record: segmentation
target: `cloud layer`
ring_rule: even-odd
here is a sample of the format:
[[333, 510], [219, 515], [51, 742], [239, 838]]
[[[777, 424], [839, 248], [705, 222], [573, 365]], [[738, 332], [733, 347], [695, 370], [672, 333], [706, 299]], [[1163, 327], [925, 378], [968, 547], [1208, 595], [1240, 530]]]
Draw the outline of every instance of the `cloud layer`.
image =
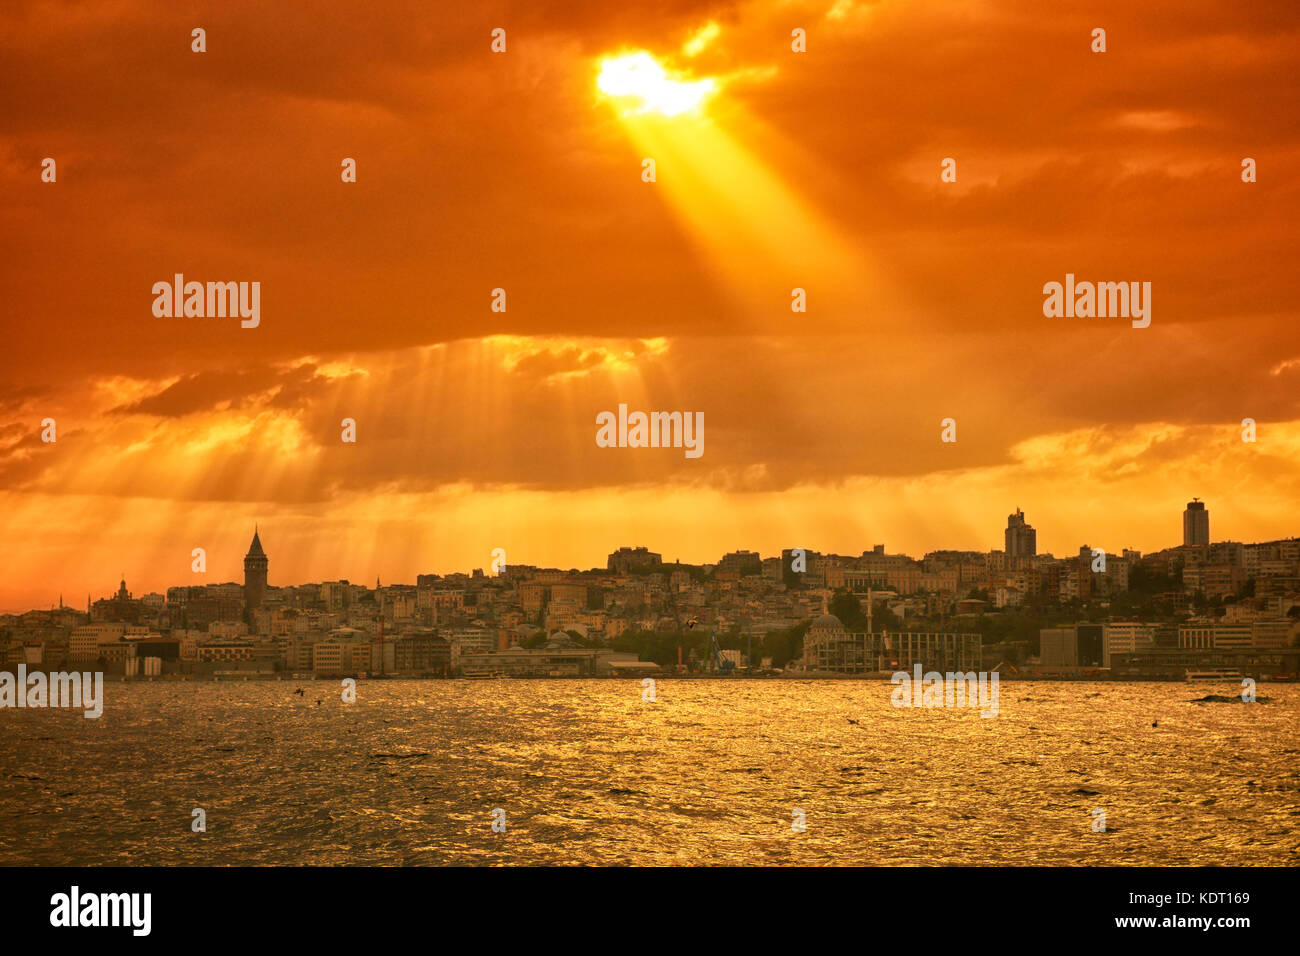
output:
[[[630, 538], [699, 561], [735, 547], [936, 548], [997, 546], [1003, 516], [1018, 504], [1060, 552], [1088, 542], [1151, 548], [1175, 543], [1182, 501], [1207, 497], [1221, 529], [1247, 539], [1294, 534], [1300, 341], [1296, 336], [1300, 12], [1290, 3], [1103, 4], [1051, 12], [1028, 0], [975, 3], [665, 3], [650, 17], [609, 5], [319, 4], [307, 12], [241, 1], [198, 12], [127, 0], [108, 4], [10, 3], [1, 14], [0, 230], [14, 239], [0, 263], [7, 347], [0, 351], [0, 493], [7, 539], [43, 538], [44, 559], [10, 567], [0, 607], [36, 601], [59, 577], [105, 592], [124, 553], [153, 588], [179, 582], [196, 536], [246, 537], [241, 522], [281, 522], [285, 578], [370, 574], [367, 561], [405, 579], [519, 541], [528, 561], [590, 564]], [[693, 130], [635, 126], [595, 92], [600, 58], [636, 48], [722, 86]], [[594, 415], [618, 406], [705, 412], [706, 456], [596, 448]], [[1153, 282], [1153, 326], [1133, 331], [1123, 319], [1044, 319], [1041, 287], [1065, 276]], [[153, 317], [151, 285], [178, 272], [199, 280], [260, 280], [263, 322]], [[661, 146], [656, 184], [639, 179], [647, 141]], [[338, 441], [343, 417], [358, 421], [358, 445]], [[342, 157], [357, 158], [358, 182], [339, 182]], [[942, 418], [957, 418], [958, 443], [939, 442]], [[808, 313], [790, 312], [791, 288], [807, 288]], [[489, 32], [507, 28], [508, 53], [490, 53]], [[1258, 444], [1239, 441], [1244, 417], [1259, 421]], [[189, 52], [193, 27], [207, 29], [208, 53]], [[1090, 31], [1107, 28], [1108, 52], [1090, 53]], [[808, 31], [808, 53], [790, 53], [792, 28]], [[682, 46], [709, 22], [708, 42], [688, 56]], [[939, 182], [942, 158], [957, 159], [958, 182]], [[58, 443], [39, 441], [43, 418], [58, 420]], [[39, 181], [45, 156], [58, 160], [58, 183]], [[1258, 161], [1259, 182], [1241, 182], [1242, 157]], [[494, 288], [507, 289], [508, 311], [490, 310]], [[646, 518], [646, 501], [679, 509]]]

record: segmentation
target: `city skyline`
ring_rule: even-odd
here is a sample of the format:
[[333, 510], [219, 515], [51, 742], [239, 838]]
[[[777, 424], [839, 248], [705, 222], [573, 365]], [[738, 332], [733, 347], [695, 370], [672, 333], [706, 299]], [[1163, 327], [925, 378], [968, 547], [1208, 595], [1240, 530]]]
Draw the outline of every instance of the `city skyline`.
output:
[[[515, 676], [611, 676], [672, 665], [728, 677], [737, 668], [767, 676], [879, 676], [888, 660], [1008, 664], [1020, 678], [1164, 679], [1228, 663], [1257, 675], [1291, 680], [1300, 643], [1300, 536], [1269, 542], [1189, 543], [1142, 555], [1132, 551], [1107, 556], [1086, 545], [1067, 557], [1035, 553], [1028, 516], [1019, 508], [1007, 517], [1006, 539], [1015, 551], [936, 551], [919, 558], [887, 552], [882, 543], [854, 557], [793, 548], [765, 558], [755, 551], [732, 551], [701, 567], [673, 564], [643, 545], [618, 547], [603, 567], [567, 570], [516, 564], [447, 575], [419, 574], [414, 582], [328, 580], [267, 585], [270, 559], [256, 527], [244, 559], [244, 581], [181, 585], [136, 596], [123, 578], [115, 595], [87, 603], [85, 614], [68, 606], [4, 617], [2, 661], [32, 666], [95, 662], [132, 677], [182, 676], [282, 678], [286, 672], [340, 677], [395, 673], [435, 676], [495, 674], [503, 667]], [[1199, 536], [1208, 530], [1206, 506], [1189, 501]]]
[[[257, 590], [251, 606], [258, 606], [266, 589], [343, 580], [364, 587], [369, 579], [367, 573], [303, 578], [285, 579], [282, 585], [268, 580], [268, 555], [262, 550], [260, 525], [255, 524], [252, 538], [242, 559], [243, 581], [237, 581], [234, 575], [224, 579], [219, 571], [206, 572], [182, 583], [171, 581], [160, 586], [148, 584], [139, 593], [163, 594], [170, 588], [236, 583], [245, 586], [250, 574]], [[899, 548], [892, 549], [884, 542], [885, 552], [919, 561], [927, 554], [947, 552], [965, 552], [977, 554], [1003, 553], [1012, 559], [1019, 557], [1040, 557], [1063, 561], [1075, 558], [1080, 548], [1104, 547], [1105, 541], [1083, 540], [1062, 550], [1035, 547], [1036, 529], [1029, 521], [1029, 515], [1018, 507], [1007, 518], [1004, 541], [1020, 540], [1027, 531], [1028, 551], [1014, 553], [1003, 548], [956, 547], [930, 547], [918, 552]], [[773, 548], [731, 547], [711, 557], [694, 559], [649, 547], [650, 552], [662, 558], [664, 564], [680, 564], [698, 567], [715, 566], [727, 553], [752, 552], [764, 559], [778, 557], [798, 545], [789, 543]], [[1300, 533], [1264, 538], [1240, 538], [1228, 537], [1189, 542], [1184, 531], [1184, 540], [1154, 548], [1127, 548], [1106, 549], [1109, 556], [1121, 557], [1127, 549], [1146, 555], [1201, 545], [1228, 543], [1251, 545], [1300, 538]], [[394, 586], [415, 586], [414, 581], [421, 575], [468, 575], [477, 570], [488, 574], [495, 556], [489, 551], [483, 562], [452, 567], [428, 567], [422, 565], [405, 577], [379, 573], [374, 576]], [[521, 560], [507, 560], [505, 564], [549, 570], [575, 571], [585, 573], [603, 570], [603, 565], [582, 563], [557, 564], [525, 558]], [[812, 543], [803, 546], [808, 554], [833, 555], [849, 558], [867, 555], [883, 542], [874, 541], [859, 550], [841, 550], [817, 547]], [[1208, 529], [1208, 503], [1198, 498], [1187, 502], [1187, 510], [1199, 504], [1201, 519]], [[47, 605], [32, 605], [25, 608], [0, 607], [0, 614], [18, 614], [30, 610], [43, 610]], [[63, 602], [73, 591], [60, 589], [58, 601], [47, 606], [70, 609], [75, 606]], [[142, 580], [122, 571], [121, 587], [125, 588], [127, 578]], [[607, 556], [615, 549], [627, 549], [627, 544], [611, 544]], [[88, 601], [99, 600], [92, 589], [86, 592]], [[1189, 511], [1185, 510], [1181, 518], [1186, 529]]]

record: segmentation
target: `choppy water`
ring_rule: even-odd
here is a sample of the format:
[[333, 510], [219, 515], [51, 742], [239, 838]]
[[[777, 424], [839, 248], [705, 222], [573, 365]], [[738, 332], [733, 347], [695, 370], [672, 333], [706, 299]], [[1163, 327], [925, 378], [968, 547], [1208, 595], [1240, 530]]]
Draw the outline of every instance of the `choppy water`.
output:
[[[79, 711], [0, 710], [0, 864], [450, 864], [1300, 864], [1300, 685], [1259, 685], [1270, 704], [1190, 703], [1217, 688], [1202, 685], [1003, 682], [999, 717], [981, 720], [976, 709], [894, 709], [886, 682], [664, 680], [658, 682], [657, 703], [644, 703], [639, 680], [362, 681], [356, 704], [341, 703], [338, 682], [107, 684], [104, 717], [84, 720]], [[191, 833], [191, 810], [206, 809], [208, 832]], [[1095, 808], [1105, 809], [1108, 833], [1091, 831]], [[506, 810], [504, 835], [490, 829], [495, 808]], [[791, 829], [796, 807], [806, 813], [806, 832]]]

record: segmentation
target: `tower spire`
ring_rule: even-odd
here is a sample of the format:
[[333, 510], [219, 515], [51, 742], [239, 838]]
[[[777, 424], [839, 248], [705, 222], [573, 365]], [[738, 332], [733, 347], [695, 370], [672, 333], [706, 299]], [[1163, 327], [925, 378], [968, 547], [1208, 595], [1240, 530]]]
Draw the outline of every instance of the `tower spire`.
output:
[[252, 612], [262, 605], [267, 586], [268, 560], [260, 541], [258, 526], [255, 523], [255, 532], [248, 552], [244, 559], [244, 591], [246, 616], [251, 620]]

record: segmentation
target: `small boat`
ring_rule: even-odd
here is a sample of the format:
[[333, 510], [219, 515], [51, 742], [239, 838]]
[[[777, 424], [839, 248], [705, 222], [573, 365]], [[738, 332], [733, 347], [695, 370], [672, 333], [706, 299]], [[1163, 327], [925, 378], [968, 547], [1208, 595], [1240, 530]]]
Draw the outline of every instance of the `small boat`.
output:
[[462, 676], [467, 679], [476, 680], [494, 679], [501, 675], [489, 669], [466, 669], [462, 671]]

